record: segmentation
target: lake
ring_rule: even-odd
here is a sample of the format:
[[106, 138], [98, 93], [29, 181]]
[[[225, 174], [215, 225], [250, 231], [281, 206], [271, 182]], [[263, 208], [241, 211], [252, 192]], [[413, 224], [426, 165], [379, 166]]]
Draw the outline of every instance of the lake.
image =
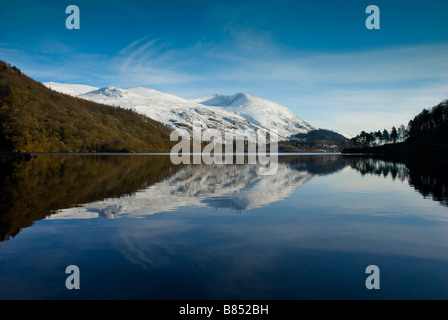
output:
[[[40, 155], [30, 161], [1, 166], [0, 174], [0, 299], [149, 299], [153, 300], [236, 299], [290, 300], [305, 299], [448, 299], [448, 168], [446, 160], [438, 158], [376, 158], [335, 154], [280, 155], [276, 175], [258, 175], [257, 165], [173, 165], [167, 155]], [[65, 270], [70, 265], [78, 266], [80, 289], [67, 290], [66, 281], [71, 274]], [[376, 265], [378, 289], [368, 289], [366, 267]]]

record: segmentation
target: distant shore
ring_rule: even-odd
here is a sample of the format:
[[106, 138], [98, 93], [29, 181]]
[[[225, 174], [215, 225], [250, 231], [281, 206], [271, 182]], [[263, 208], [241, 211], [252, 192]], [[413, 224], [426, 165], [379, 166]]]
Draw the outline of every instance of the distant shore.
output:
[[381, 154], [385, 155], [390, 154], [448, 154], [448, 144], [445, 142], [434, 142], [430, 143], [422, 141], [415, 141], [413, 142], [404, 142], [393, 144], [388, 144], [380, 146], [369, 147], [351, 148], [346, 148], [342, 150], [342, 154]]

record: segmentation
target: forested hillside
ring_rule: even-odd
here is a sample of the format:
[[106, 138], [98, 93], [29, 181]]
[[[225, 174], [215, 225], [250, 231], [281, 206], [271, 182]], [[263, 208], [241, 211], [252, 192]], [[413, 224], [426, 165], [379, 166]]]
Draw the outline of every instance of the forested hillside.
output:
[[104, 105], [81, 99], [53, 91], [23, 74], [17, 67], [13, 67], [0, 60], [0, 151], [45, 152], [169, 152], [173, 143], [169, 141], [170, 130], [162, 124], [147, 117], [126, 109]]
[[351, 140], [351, 148], [344, 149], [344, 152], [370, 152], [379, 153], [407, 152], [420, 153], [424, 152], [439, 153], [444, 153], [448, 152], [448, 100], [445, 100], [430, 109], [424, 109], [410, 121], [407, 126], [402, 125], [397, 129], [393, 127], [390, 132], [386, 129], [368, 133], [363, 131]]

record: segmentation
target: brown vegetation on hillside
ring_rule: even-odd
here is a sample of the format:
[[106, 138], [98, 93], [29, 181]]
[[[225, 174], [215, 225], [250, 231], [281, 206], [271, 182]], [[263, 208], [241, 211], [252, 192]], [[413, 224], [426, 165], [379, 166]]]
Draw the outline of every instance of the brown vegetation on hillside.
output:
[[169, 139], [170, 130], [162, 124], [147, 117], [125, 109], [96, 103], [53, 91], [23, 74], [19, 69], [4, 62], [0, 61], [0, 151], [12, 151], [19, 150], [27, 152], [169, 152], [173, 144]]

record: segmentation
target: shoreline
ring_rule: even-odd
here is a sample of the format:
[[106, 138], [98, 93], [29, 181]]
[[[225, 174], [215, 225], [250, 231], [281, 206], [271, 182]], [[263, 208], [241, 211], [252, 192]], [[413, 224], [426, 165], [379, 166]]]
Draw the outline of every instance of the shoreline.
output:
[[0, 164], [16, 162], [29, 161], [33, 156], [29, 153], [23, 153], [19, 151], [20, 152], [0, 152]]
[[342, 154], [354, 154], [377, 155], [423, 155], [438, 155], [442, 154], [444, 155], [448, 154], [448, 144], [445, 142], [433, 141], [429, 142], [423, 141], [407, 141], [394, 144], [388, 144], [380, 146], [364, 147], [354, 148], [356, 147], [346, 148], [341, 151]]

